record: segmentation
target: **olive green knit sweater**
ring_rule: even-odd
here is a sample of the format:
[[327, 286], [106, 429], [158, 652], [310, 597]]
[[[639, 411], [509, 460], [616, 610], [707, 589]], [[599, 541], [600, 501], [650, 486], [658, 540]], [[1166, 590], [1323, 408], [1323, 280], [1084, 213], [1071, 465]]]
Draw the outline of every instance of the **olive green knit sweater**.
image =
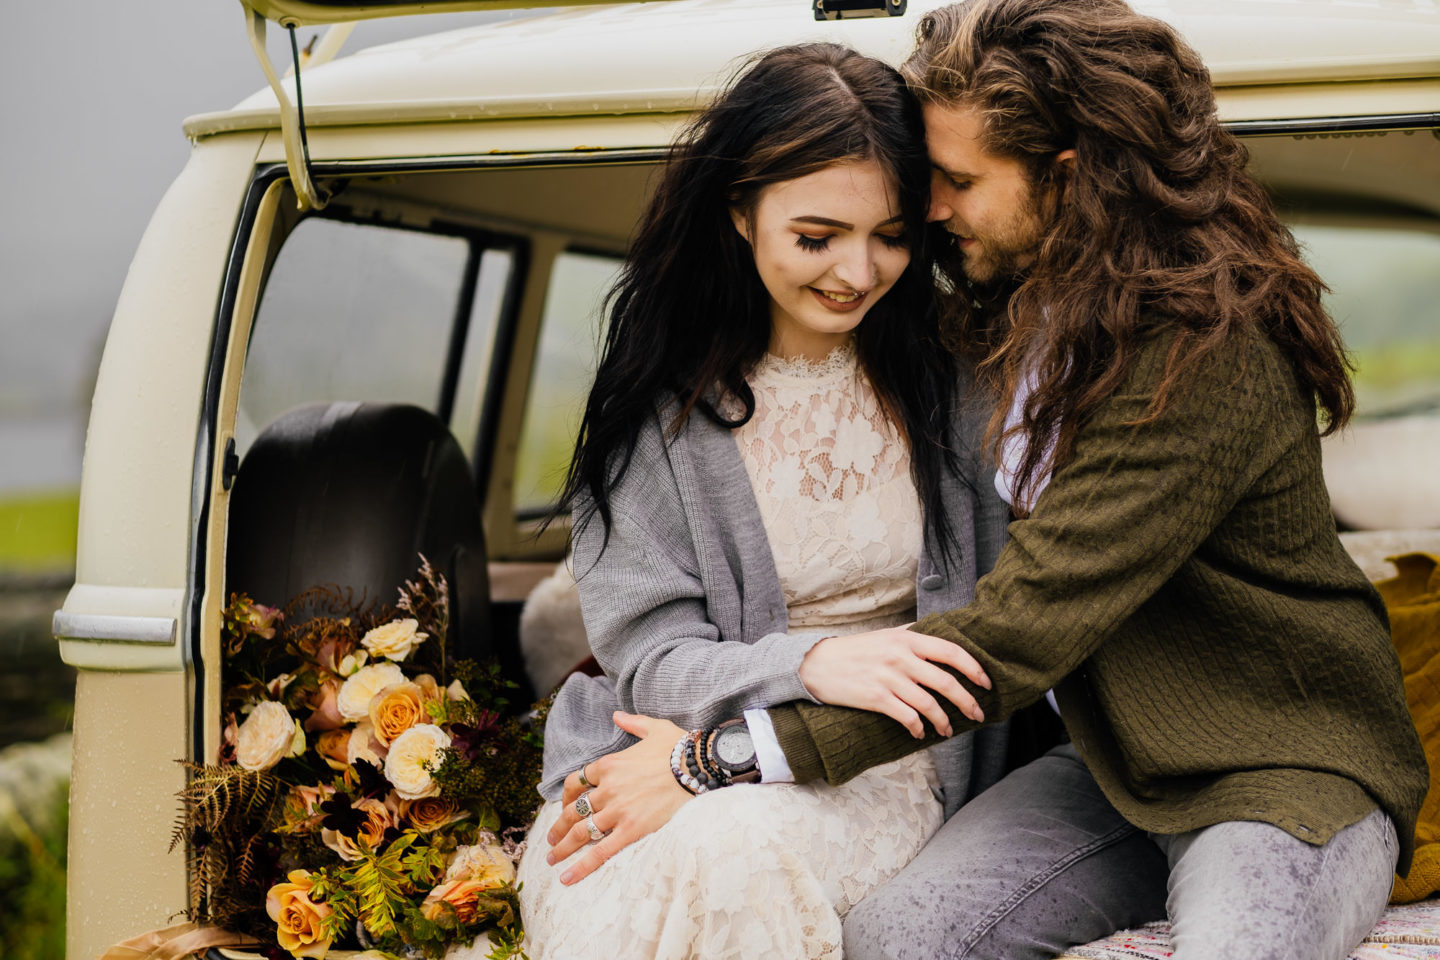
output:
[[[966, 682], [990, 720], [1000, 720], [1056, 685], [1060, 711], [1074, 742], [1108, 798], [1131, 823], [1150, 832], [1177, 833], [1228, 820], [1260, 820], [1317, 845], [1379, 805], [1393, 818], [1401, 841], [1400, 873], [1409, 867], [1415, 819], [1428, 782], [1425, 760], [1409, 714], [1382, 602], [1338, 542], [1323, 481], [1313, 402], [1301, 392], [1288, 362], [1268, 337], [1238, 336], [1188, 373], [1158, 419], [1143, 425], [1171, 338], [1152, 337], [1122, 388], [1082, 427], [1071, 459], [1057, 470], [1028, 518], [1011, 523], [1009, 542], [969, 606], [923, 619], [914, 629], [959, 643], [979, 659], [994, 683], [989, 692]], [[840, 782], [935, 741], [914, 739], [897, 723], [878, 713], [798, 702], [770, 710], [777, 734], [796, 779]], [[956, 730], [975, 725], [951, 708]]]

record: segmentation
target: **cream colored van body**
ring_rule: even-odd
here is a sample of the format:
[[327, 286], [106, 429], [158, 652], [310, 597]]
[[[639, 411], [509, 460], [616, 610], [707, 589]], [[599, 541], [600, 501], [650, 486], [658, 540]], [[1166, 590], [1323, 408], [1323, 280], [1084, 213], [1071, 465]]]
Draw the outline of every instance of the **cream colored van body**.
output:
[[[235, 441], [247, 346], [267, 278], [299, 216], [289, 181], [277, 100], [268, 89], [229, 109], [185, 121], [194, 148], [187, 166], [161, 201], [139, 247], [114, 315], [96, 388], [84, 458], [76, 584], [55, 620], [63, 657], [78, 668], [71, 817], [68, 956], [87, 960], [115, 941], [167, 923], [187, 906], [184, 857], [167, 851], [183, 759], [212, 759], [219, 745], [218, 672], [227, 506], [227, 445]], [[563, 550], [563, 529], [533, 539], [533, 524], [518, 512], [515, 478], [552, 267], [567, 249], [621, 255], [650, 174], [677, 128], [756, 49], [805, 40], [837, 40], [897, 64], [909, 52], [923, 2], [903, 17], [817, 23], [800, 0], [678, 0], [573, 9], [369, 49], [301, 72], [309, 154], [317, 184], [339, 193], [345, 216], [424, 230], [441, 218], [515, 238], [525, 251], [514, 271], [504, 337], [485, 392], [455, 400], [483, 411], [488, 428], [480, 485], [497, 603], [514, 603]], [[1425, 0], [1370, 3], [1179, 0], [1136, 5], [1173, 22], [1204, 56], [1216, 81], [1222, 118], [1250, 135], [1257, 168], [1282, 195], [1337, 197], [1333, 217], [1440, 233], [1440, 8]], [[1361, 516], [1371, 501], [1396, 498], [1361, 494], [1348, 509]], [[1353, 526], [1440, 525], [1433, 514], [1422, 523], [1350, 522]], [[1332, 216], [1324, 203], [1298, 218]], [[332, 16], [316, 7], [311, 22]]]

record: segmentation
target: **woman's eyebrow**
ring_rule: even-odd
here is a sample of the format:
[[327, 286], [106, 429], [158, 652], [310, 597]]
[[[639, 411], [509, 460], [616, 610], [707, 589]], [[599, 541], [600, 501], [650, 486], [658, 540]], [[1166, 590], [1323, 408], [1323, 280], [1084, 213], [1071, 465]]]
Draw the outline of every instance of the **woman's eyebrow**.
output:
[[[807, 215], [792, 218], [791, 223], [802, 223], [833, 227], [848, 230], [854, 230], [854, 225], [850, 223], [820, 216]], [[897, 215], [877, 225], [883, 227], [902, 222], [903, 216]]]

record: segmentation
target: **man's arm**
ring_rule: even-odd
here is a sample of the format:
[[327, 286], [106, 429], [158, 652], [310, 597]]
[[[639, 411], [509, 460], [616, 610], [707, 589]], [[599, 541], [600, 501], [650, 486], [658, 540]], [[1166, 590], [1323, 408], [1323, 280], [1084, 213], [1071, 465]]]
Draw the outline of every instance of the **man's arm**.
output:
[[[1173, 390], [1163, 414], [1150, 423], [1135, 425], [1150, 414], [1150, 400], [1162, 374], [1170, 337], [1156, 336], [1139, 357], [1126, 383], [1091, 418], [1078, 435], [1073, 456], [1055, 475], [1028, 519], [1011, 524], [1010, 539], [991, 574], [980, 580], [974, 603], [920, 620], [913, 629], [958, 643], [976, 658], [994, 682], [990, 691], [959, 678], [980, 704], [988, 721], [1000, 720], [1035, 700], [1083, 663], [1109, 635], [1159, 589], [1208, 536], [1264, 467], [1255, 458], [1293, 380], [1280, 355], [1256, 334], [1208, 357]], [[788, 703], [768, 712], [795, 779], [842, 783], [869, 768], [938, 742], [935, 732], [916, 741], [899, 725], [880, 714], [813, 703]], [[946, 704], [955, 731], [977, 725]]]

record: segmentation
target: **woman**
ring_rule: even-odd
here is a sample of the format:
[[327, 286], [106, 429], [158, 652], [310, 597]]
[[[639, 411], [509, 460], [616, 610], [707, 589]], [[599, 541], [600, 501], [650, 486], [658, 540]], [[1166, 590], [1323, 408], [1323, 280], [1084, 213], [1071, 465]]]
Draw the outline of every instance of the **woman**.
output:
[[[799, 698], [882, 712], [922, 735], [921, 719], [949, 728], [937, 696], [976, 717], [973, 697], [940, 664], [985, 683], [972, 658], [954, 646], [899, 628], [917, 615], [962, 605], [998, 550], [1005, 512], [990, 487], [966, 484], [986, 410], [962, 421], [961, 370], [939, 343], [928, 266], [921, 252], [929, 170], [919, 112], [894, 69], [844, 48], [819, 44], [785, 48], [764, 56], [681, 136], [640, 227], [611, 302], [607, 335], [566, 488], [576, 505], [575, 564], [588, 636], [606, 677], [572, 677], [561, 689], [547, 723], [543, 809], [520, 869], [526, 927], [535, 957], [619, 957], [840, 956], [840, 920], [847, 908], [909, 861], [951, 808], [999, 776], [1003, 742], [959, 736], [943, 748], [876, 769], [844, 786], [746, 787], [700, 796], [671, 825], [615, 857], [606, 882], [574, 887], [571, 864], [549, 865], [544, 835], [562, 813], [561, 780], [579, 787], [586, 763], [635, 741], [611, 722], [616, 709], [646, 713], [691, 728]], [[625, 832], [606, 838], [603, 788], [580, 802], [578, 813], [599, 857], [630, 842]]]
[[[905, 75], [922, 100], [935, 174], [931, 214], [956, 240], [943, 266], [963, 344], [996, 379], [999, 480], [1017, 507], [1005, 549], [967, 607], [920, 619], [915, 629], [951, 640], [977, 656], [994, 688], [972, 690], [994, 720], [1053, 687], [1072, 741], [1013, 773], [959, 811], [903, 873], [846, 916], [846, 952], [852, 959], [949, 956], [1038, 960], [1128, 925], [1169, 917], [1178, 958], [1341, 960], [1382, 913], [1395, 869], [1407, 870], [1417, 814], [1428, 780], [1380, 598], [1339, 544], [1325, 489], [1317, 419], [1338, 429], [1354, 408], [1343, 346], [1319, 296], [1323, 287], [1246, 167], [1245, 148], [1220, 126], [1204, 63], [1168, 26], [1113, 0], [971, 0], [927, 13]], [[767, 711], [792, 779], [835, 783], [915, 749], [906, 734], [876, 715], [799, 702]], [[627, 797], [644, 798], [676, 733], [661, 726], [624, 754], [591, 764], [614, 822], [655, 823]]]

